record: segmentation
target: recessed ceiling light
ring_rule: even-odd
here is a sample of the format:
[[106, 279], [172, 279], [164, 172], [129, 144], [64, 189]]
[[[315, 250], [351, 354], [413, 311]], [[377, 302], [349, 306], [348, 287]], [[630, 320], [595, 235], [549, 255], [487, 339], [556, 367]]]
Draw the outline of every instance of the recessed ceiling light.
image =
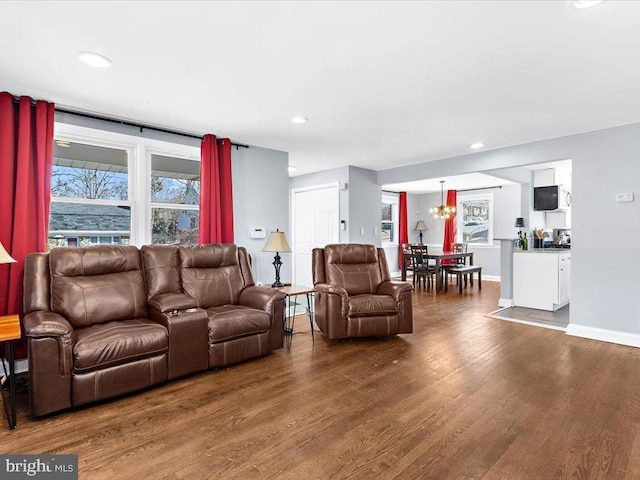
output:
[[296, 116], [291, 119], [292, 124], [293, 123], [300, 124], [307, 122], [307, 118], [305, 117], [300, 116]]
[[484, 144], [480, 142], [477, 142], [470, 145], [470, 148], [475, 149], [479, 149], [485, 146], [484, 145]]
[[288, 166], [288, 172], [294, 172], [298, 169], [294, 166]]
[[569, 0], [569, 5], [571, 8], [580, 10], [590, 8], [598, 5], [604, 2], [606, 0]]
[[66, 148], [70, 148], [70, 143], [69, 141], [61, 140], [56, 140], [55, 142], [57, 146]]
[[100, 54], [93, 52], [84, 51], [78, 53], [78, 59], [84, 63], [90, 66], [98, 68], [108, 68], [112, 66], [113, 62], [108, 58]]

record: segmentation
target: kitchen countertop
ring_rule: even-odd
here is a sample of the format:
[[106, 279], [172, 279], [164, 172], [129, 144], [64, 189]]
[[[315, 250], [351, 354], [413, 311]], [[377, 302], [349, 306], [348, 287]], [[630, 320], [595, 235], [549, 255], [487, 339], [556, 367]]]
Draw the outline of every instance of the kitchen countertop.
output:
[[538, 249], [524, 250], [519, 250], [515, 249], [513, 253], [535, 253], [554, 254], [558, 255], [568, 253], [572, 252], [571, 251], [570, 249], [548, 248], [542, 248], [544, 249], [536, 248]]

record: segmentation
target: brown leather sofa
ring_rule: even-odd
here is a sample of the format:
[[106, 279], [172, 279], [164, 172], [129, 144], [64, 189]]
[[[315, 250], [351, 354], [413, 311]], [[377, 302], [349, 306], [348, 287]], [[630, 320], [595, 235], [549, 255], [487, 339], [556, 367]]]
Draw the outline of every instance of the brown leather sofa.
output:
[[317, 292], [315, 296], [315, 320], [321, 331], [330, 339], [357, 337], [388, 336], [405, 333], [412, 333], [412, 287], [410, 283], [391, 281], [384, 250], [373, 245], [359, 244], [330, 244], [312, 251], [313, 282]]
[[25, 261], [24, 324], [29, 346], [29, 379], [31, 414], [38, 416], [136, 391], [178, 376], [259, 356], [283, 346], [283, 327], [284, 294], [273, 289], [253, 286], [246, 250], [232, 245], [204, 245], [196, 247], [148, 247], [143, 252], [132, 246], [98, 246], [83, 248], [55, 248], [49, 253], [30, 254]]
[[174, 309], [199, 309], [207, 330], [205, 348], [209, 368], [223, 366], [259, 356], [282, 347], [283, 343], [284, 294], [272, 288], [255, 286], [253, 280], [246, 250], [230, 244], [208, 244], [182, 247], [164, 246], [142, 246], [142, 252], [146, 275], [150, 309], [152, 318], [161, 319]]

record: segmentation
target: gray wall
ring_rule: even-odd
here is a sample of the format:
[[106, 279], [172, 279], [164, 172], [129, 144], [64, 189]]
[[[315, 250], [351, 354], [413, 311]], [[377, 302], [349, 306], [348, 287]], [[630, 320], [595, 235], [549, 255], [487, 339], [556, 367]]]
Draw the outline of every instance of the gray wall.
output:
[[[378, 183], [383, 184], [410, 181], [420, 178], [429, 178], [568, 159], [572, 159], [572, 221], [571, 324], [613, 331], [622, 334], [640, 335], [640, 304], [635, 300], [640, 287], [640, 279], [633, 269], [619, 269], [620, 262], [606, 260], [612, 256], [611, 246], [632, 241], [640, 234], [640, 203], [638, 198], [640, 183], [640, 163], [637, 156], [640, 151], [640, 124], [631, 125], [564, 137], [403, 167], [378, 172]], [[640, 249], [628, 249], [624, 253], [625, 263], [637, 266], [640, 262]], [[634, 192], [636, 197], [632, 203], [615, 203], [616, 193]], [[608, 287], [606, 279], [615, 279], [615, 284]]]
[[[377, 174], [375, 171], [349, 166], [349, 217], [351, 221], [348, 227], [349, 233], [349, 238], [351, 243], [364, 243], [380, 246], [381, 211], [382, 191], [381, 186], [377, 184]], [[364, 229], [364, 235], [361, 234], [361, 229]]]
[[[256, 284], [272, 284], [275, 280], [275, 270], [272, 264], [275, 253], [262, 251], [267, 239], [250, 239], [250, 228], [259, 227], [266, 228], [268, 232], [278, 229], [285, 232], [287, 240], [291, 241], [289, 226], [289, 196], [288, 153], [253, 146], [247, 149], [241, 148], [232, 150], [233, 195], [234, 203], [234, 224], [235, 244], [246, 247], [252, 258], [252, 268]], [[291, 282], [291, 253], [280, 253], [283, 264], [281, 268], [281, 282]]]

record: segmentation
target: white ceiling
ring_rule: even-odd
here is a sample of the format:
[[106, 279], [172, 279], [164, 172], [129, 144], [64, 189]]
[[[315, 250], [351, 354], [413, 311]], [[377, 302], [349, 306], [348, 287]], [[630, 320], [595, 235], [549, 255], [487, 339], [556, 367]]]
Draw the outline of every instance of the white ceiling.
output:
[[472, 173], [461, 175], [421, 180], [412, 182], [407, 182], [395, 184], [387, 184], [382, 186], [383, 190], [398, 192], [402, 191], [415, 194], [421, 194], [437, 192], [441, 192], [440, 180], [444, 180], [443, 189], [446, 195], [446, 190], [460, 190], [480, 188], [486, 188], [512, 184], [513, 182], [488, 175], [480, 173]]
[[[571, 10], [565, 1], [472, 1], [234, 2], [188, 2], [166, 1], [122, 2], [0, 2], [0, 89], [52, 101], [61, 106], [198, 134], [209, 133], [230, 137], [233, 141], [288, 151], [297, 175], [348, 164], [377, 170], [468, 153], [471, 142], [482, 141], [491, 149], [640, 121], [640, 1], [610, 1], [588, 10]], [[115, 62], [109, 70], [91, 69], [75, 59], [82, 50], [101, 52]], [[293, 125], [289, 119], [297, 114], [310, 118], [305, 125]]]

